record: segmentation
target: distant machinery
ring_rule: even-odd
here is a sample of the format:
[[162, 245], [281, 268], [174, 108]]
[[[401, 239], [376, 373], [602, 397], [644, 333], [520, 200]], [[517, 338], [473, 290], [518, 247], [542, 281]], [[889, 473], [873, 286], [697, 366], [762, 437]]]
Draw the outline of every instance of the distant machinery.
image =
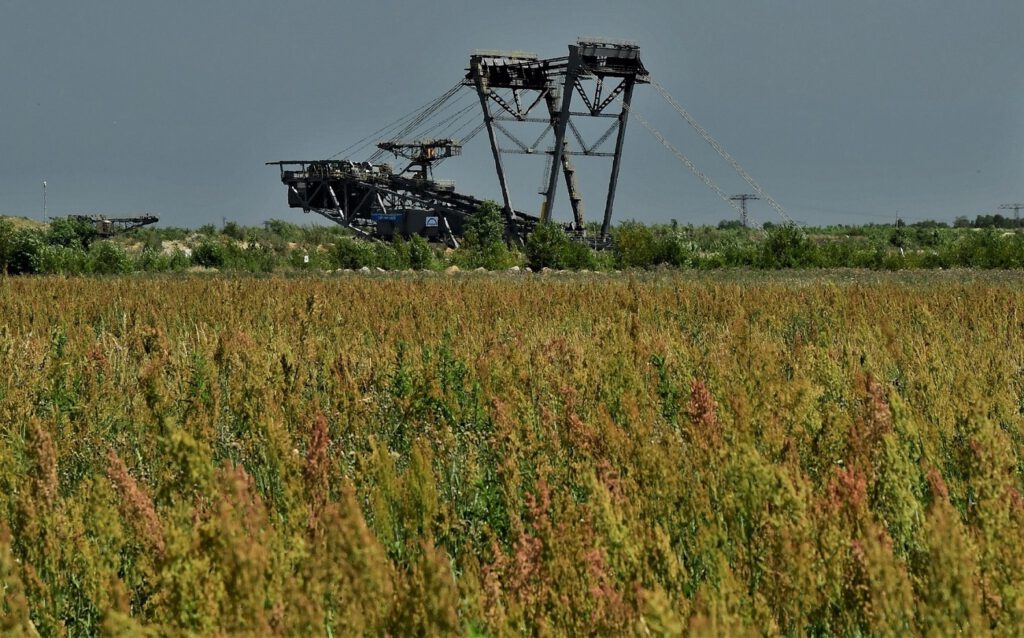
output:
[[[541, 216], [545, 222], [550, 218], [556, 192], [558, 165], [569, 166], [563, 159], [574, 153], [568, 149], [565, 139], [567, 128], [571, 131], [582, 149], [574, 154], [611, 157], [612, 165], [600, 237], [608, 237], [621, 161], [627, 121], [634, 85], [649, 82], [648, 73], [641, 60], [639, 46], [633, 43], [590, 40], [581, 40], [574, 46], [570, 46], [561, 105], [555, 125], [555, 138], [551, 170], [545, 195], [545, 201]], [[588, 146], [572, 120], [573, 116], [614, 118], [613, 123], [595, 143]], [[574, 91], [578, 93], [587, 109], [581, 112], [570, 111]], [[609, 154], [597, 150], [614, 133], [616, 137], [614, 150]], [[621, 94], [621, 109], [616, 113], [607, 113], [608, 109]], [[590, 95], [583, 84], [583, 80], [593, 81], [593, 91]], [[601, 95], [609, 78], [614, 83], [607, 95]], [[583, 230], [582, 209], [576, 220], [577, 230]], [[566, 181], [570, 183], [570, 176], [567, 170]]]
[[1000, 210], [1014, 210], [1014, 220], [1019, 223], [1020, 219], [1020, 211], [1024, 208], [1024, 204], [1018, 203], [1011, 204], [1006, 204], [999, 207]]
[[[622, 155], [628, 111], [635, 84], [648, 82], [648, 73], [641, 60], [639, 46], [630, 42], [582, 39], [569, 47], [569, 57], [539, 59], [534, 54], [479, 51], [472, 55], [465, 82], [476, 89], [481, 105], [506, 212], [511, 217], [512, 206], [502, 158], [503, 154], [545, 154], [549, 164], [540, 193], [543, 197], [540, 221], [551, 221], [559, 174], [563, 174], [573, 215], [571, 230], [580, 235], [585, 229], [583, 199], [578, 187], [572, 156], [611, 157], [612, 167], [599, 239], [606, 240], [609, 230]], [[613, 118], [611, 126], [592, 144], [587, 143], [573, 119], [580, 117]], [[525, 143], [510, 131], [505, 123], [528, 122], [547, 124], [545, 129], [532, 144]], [[572, 111], [573, 96], [578, 94], [587, 110]], [[617, 135], [614, 150], [604, 152], [601, 148], [612, 135]], [[569, 131], [579, 145], [579, 150], [572, 150], [566, 138]], [[501, 148], [498, 133], [511, 142], [516, 148]], [[543, 101], [545, 113], [538, 117], [531, 113]], [[504, 99], [497, 89], [511, 90], [511, 100]], [[541, 145], [553, 133], [551, 147], [540, 149]], [[615, 113], [611, 107], [618, 97], [622, 107]], [[593, 82], [592, 90], [587, 90], [585, 83]], [[609, 78], [612, 82], [610, 89], [605, 84]], [[491, 105], [497, 105], [497, 116]]]
[[99, 237], [109, 237], [117, 234], [159, 222], [158, 216], [147, 214], [130, 217], [121, 217], [113, 218], [102, 215], [69, 215], [68, 219], [81, 222], [92, 223]]
[[[439, 97], [327, 159], [268, 162], [279, 167], [281, 181], [288, 189], [288, 207], [313, 211], [364, 236], [380, 239], [417, 235], [456, 246], [466, 217], [477, 210], [484, 201], [456, 191], [453, 183], [434, 179], [434, 168], [443, 161], [461, 154], [465, 144], [486, 129], [499, 187], [508, 237], [522, 242], [536, 224], [552, 221], [560, 173], [565, 183], [573, 220], [564, 226], [573, 237], [596, 247], [608, 246], [628, 117], [633, 114], [656, 138], [746, 220], [746, 198], [741, 207], [632, 108], [633, 91], [637, 84], [651, 84], [718, 154], [728, 161], [757, 194], [744, 197], [765, 199], [789, 224], [792, 220], [739, 165], [649, 74], [642, 61], [639, 46], [632, 42], [585, 38], [568, 47], [568, 56], [543, 59], [525, 52], [475, 51], [463, 78]], [[546, 160], [539, 216], [514, 208], [503, 156], [510, 154], [545, 156]], [[573, 157], [609, 158], [612, 163], [599, 231], [589, 235]], [[576, 123], [580, 118], [609, 119], [611, 124], [595, 141], [588, 142]], [[484, 121], [473, 114], [474, 105], [460, 106], [453, 98], [463, 86], [473, 88]], [[511, 130], [525, 123], [543, 126], [542, 132], [529, 144]], [[357, 153], [373, 144], [377, 149], [365, 160], [337, 159], [340, 155]], [[382, 160], [388, 154], [410, 163], [398, 172]], [[574, 97], [583, 103], [574, 109]], [[613, 137], [614, 147], [605, 148]]]
[[319, 160], [315, 161], [287, 161], [270, 163], [280, 167], [282, 182], [288, 186], [288, 203], [290, 207], [315, 212], [364, 236], [385, 239], [398, 235], [407, 236], [417, 234], [431, 240], [457, 244], [465, 217], [478, 210], [484, 202], [472, 196], [455, 192], [453, 184], [435, 181], [428, 177], [436, 160], [419, 164], [416, 172], [395, 173], [389, 165], [343, 160]]
[[741, 214], [741, 222], [743, 227], [745, 228], [749, 227], [749, 219], [747, 202], [753, 200], [759, 200], [760, 198], [755, 195], [747, 194], [742, 194], [730, 197], [730, 201], [736, 201], [740, 202]]
[[[542, 60], [532, 53], [483, 51], [473, 52], [464, 80], [411, 117], [399, 134], [378, 143], [377, 159], [382, 151], [411, 162], [404, 170], [396, 172], [389, 165], [347, 160], [285, 161], [268, 163], [280, 167], [282, 181], [288, 188], [288, 206], [319, 213], [362, 234], [385, 239], [397, 235], [419, 234], [432, 239], [456, 242], [465, 216], [477, 210], [482, 200], [455, 192], [453, 183], [434, 180], [433, 167], [443, 160], [461, 154], [463, 144], [481, 131], [479, 126], [461, 141], [451, 138], [427, 138], [409, 141], [402, 137], [428, 118], [454, 95], [460, 85], [474, 88], [483, 116], [501, 192], [503, 210], [510, 236], [522, 239], [537, 222], [551, 220], [559, 172], [564, 176], [574, 220], [567, 228], [581, 238], [585, 229], [583, 202], [576, 180], [572, 156], [609, 157], [612, 165], [600, 236], [591, 239], [595, 244], [607, 239], [620, 167], [628, 111], [634, 85], [648, 82], [638, 46], [634, 43], [588, 39], [569, 46], [569, 56]], [[509, 153], [546, 155], [549, 165], [542, 190], [542, 211], [539, 217], [514, 209], [502, 156]], [[592, 144], [587, 144], [573, 119], [581, 117], [615, 119], [605, 133]], [[509, 130], [514, 122], [544, 123], [543, 133], [529, 146]], [[572, 111], [573, 94], [578, 94], [587, 110]], [[614, 135], [616, 140], [614, 151], [601, 150], [602, 145]], [[572, 148], [566, 138], [570, 132], [580, 148]], [[515, 146], [503, 149], [499, 134]], [[623, 103], [617, 111], [611, 108], [617, 98]], [[510, 91], [508, 100], [498, 90]], [[540, 116], [533, 113], [543, 103]], [[550, 146], [540, 149], [547, 138]], [[468, 108], [455, 115], [465, 116]]]
[[446, 139], [429, 139], [410, 142], [390, 141], [380, 142], [377, 147], [394, 154], [396, 158], [404, 158], [410, 160], [410, 163], [400, 174], [423, 180], [433, 180], [432, 171], [433, 165], [445, 159], [461, 155], [462, 149], [461, 143], [447, 137]]

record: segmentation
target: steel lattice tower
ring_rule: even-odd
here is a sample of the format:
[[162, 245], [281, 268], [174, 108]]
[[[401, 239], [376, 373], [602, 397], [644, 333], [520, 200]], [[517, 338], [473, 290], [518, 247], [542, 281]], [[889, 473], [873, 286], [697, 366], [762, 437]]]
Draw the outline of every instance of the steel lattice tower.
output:
[[749, 227], [749, 220], [747, 202], [751, 200], [759, 200], [759, 196], [748, 194], [742, 194], [730, 197], [730, 200], [740, 202], [741, 210], [741, 221], [744, 228]]

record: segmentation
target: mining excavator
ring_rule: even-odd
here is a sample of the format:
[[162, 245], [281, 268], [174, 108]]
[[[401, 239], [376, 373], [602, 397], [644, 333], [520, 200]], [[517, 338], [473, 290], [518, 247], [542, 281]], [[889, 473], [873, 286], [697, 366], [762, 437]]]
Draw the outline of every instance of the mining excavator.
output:
[[159, 217], [149, 214], [127, 217], [109, 217], [102, 215], [68, 215], [68, 219], [93, 225], [98, 237], [105, 238], [159, 222]]
[[[462, 78], [440, 96], [326, 159], [267, 162], [279, 168], [289, 207], [318, 213], [364, 237], [385, 240], [396, 236], [418, 235], [456, 247], [467, 217], [479, 209], [483, 200], [457, 190], [452, 182], [434, 178], [437, 165], [462, 153], [466, 143], [486, 130], [499, 188], [507, 238], [521, 243], [538, 223], [561, 223], [570, 236], [598, 248], [610, 245], [610, 231], [628, 118], [636, 119], [727, 204], [740, 213], [737, 204], [631, 106], [635, 86], [650, 84], [787, 222], [791, 221], [780, 206], [764, 192], [727, 152], [648, 74], [637, 43], [583, 37], [568, 47], [568, 56], [541, 58], [532, 53], [501, 51], [474, 51]], [[536, 155], [547, 160], [538, 194], [542, 197], [538, 215], [514, 207], [503, 157], [510, 155]], [[574, 165], [576, 157], [606, 158], [612, 163], [600, 221], [588, 225]], [[560, 175], [567, 188], [571, 221], [558, 221], [553, 214]], [[592, 123], [609, 122], [597, 138], [589, 142], [576, 122], [588, 118]], [[464, 106], [467, 90], [476, 96]], [[372, 148], [372, 153], [357, 160], [359, 153]], [[399, 163], [397, 168], [384, 160], [389, 156]], [[531, 125], [534, 130], [530, 138], [522, 138]]]

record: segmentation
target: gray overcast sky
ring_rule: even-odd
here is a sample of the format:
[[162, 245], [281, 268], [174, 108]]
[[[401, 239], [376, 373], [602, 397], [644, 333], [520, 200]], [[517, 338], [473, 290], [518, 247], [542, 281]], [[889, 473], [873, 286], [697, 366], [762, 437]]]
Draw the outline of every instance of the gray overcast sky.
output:
[[[40, 216], [42, 180], [47, 179], [49, 212], [159, 213], [164, 224], [194, 226], [227, 218], [254, 225], [272, 217], [305, 223], [320, 219], [285, 208], [285, 192], [266, 160], [326, 157], [445, 91], [462, 75], [471, 49], [519, 49], [557, 57], [580, 35], [638, 40], [649, 71], [800, 221], [815, 223], [889, 221], [899, 212], [908, 219], [976, 214], [1024, 197], [1024, 3], [1019, 0], [857, 0], [682, 0], [636, 3], [587, 0], [488, 2], [191, 1], [109, 0], [82, 1], [3, 0], [0, 24], [0, 213]], [[629, 128], [615, 219], [715, 223], [732, 212], [634, 120]], [[650, 88], [639, 88], [635, 107], [729, 193], [750, 190]], [[484, 135], [469, 143], [463, 156], [441, 166], [438, 177], [455, 178], [463, 191], [497, 199], [498, 190]], [[543, 161], [512, 162], [515, 206], [536, 212]], [[589, 220], [600, 216], [607, 163], [581, 158]], [[774, 212], [755, 201], [754, 218], [772, 221]], [[563, 189], [558, 216], [567, 219]]]

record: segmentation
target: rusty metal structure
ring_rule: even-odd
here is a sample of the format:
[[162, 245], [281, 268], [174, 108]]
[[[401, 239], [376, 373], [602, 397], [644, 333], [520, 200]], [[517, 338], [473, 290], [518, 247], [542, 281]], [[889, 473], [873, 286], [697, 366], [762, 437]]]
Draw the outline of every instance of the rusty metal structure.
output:
[[[453, 183], [434, 179], [434, 167], [443, 160], [460, 155], [464, 144], [482, 130], [486, 130], [498, 180], [508, 237], [522, 240], [537, 223], [551, 221], [560, 172], [564, 176], [573, 220], [565, 227], [577, 237], [585, 238], [584, 201], [577, 184], [573, 156], [610, 157], [612, 164], [600, 235], [588, 239], [597, 246], [607, 239], [622, 155], [628, 110], [634, 85], [647, 82], [648, 74], [640, 58], [639, 46], [630, 42], [582, 39], [570, 47], [568, 56], [543, 59], [532, 53], [489, 51], [474, 51], [463, 79], [452, 89], [408, 117], [394, 135], [377, 143], [377, 151], [366, 161], [339, 159], [269, 162], [280, 168], [280, 178], [288, 190], [288, 206], [318, 213], [365, 236], [385, 239], [393, 236], [417, 234], [435, 240], [457, 243], [465, 217], [478, 209], [483, 200], [456, 191]], [[548, 161], [540, 216], [514, 209], [503, 154], [543, 155]], [[407, 138], [456, 95], [460, 86], [472, 88], [484, 120], [462, 139], [451, 137]], [[593, 143], [586, 143], [574, 120], [583, 117], [612, 119], [609, 129]], [[518, 123], [541, 123], [545, 128], [532, 144], [525, 144], [512, 130]], [[409, 162], [401, 171], [379, 161], [385, 153]], [[469, 123], [472, 104], [449, 118], [448, 124]], [[585, 108], [573, 111], [573, 97], [578, 95]], [[615, 147], [606, 151], [602, 147], [614, 135]], [[566, 140], [571, 133], [579, 148]], [[617, 98], [623, 106], [613, 109]]]
[[[327, 159], [268, 162], [279, 168], [281, 181], [288, 189], [288, 206], [317, 213], [364, 236], [379, 239], [416, 234], [456, 246], [466, 217], [479, 209], [483, 200], [457, 191], [453, 183], [435, 179], [435, 169], [442, 161], [461, 155], [465, 145], [480, 132], [486, 131], [497, 179], [508, 238], [522, 242], [538, 223], [554, 222], [560, 175], [566, 187], [572, 221], [562, 223], [570, 235], [595, 247], [608, 246], [628, 120], [631, 116], [746, 221], [746, 200], [733, 199], [632, 107], [635, 86], [649, 84], [757, 193], [745, 197], [763, 199], [788, 223], [793, 223], [784, 210], [664, 88], [650, 77], [637, 43], [584, 37], [568, 47], [568, 55], [544, 59], [532, 53], [503, 51], [473, 51], [462, 79], [437, 98]], [[546, 160], [538, 215], [514, 208], [505, 155], [538, 155]], [[579, 157], [606, 158], [611, 164], [600, 222], [588, 224], [574, 161]], [[577, 124], [581, 120], [602, 121], [610, 124], [590, 142]], [[355, 154], [375, 144], [377, 149], [366, 159], [355, 161]], [[384, 160], [388, 154], [407, 164], [398, 171]], [[468, 96], [464, 88], [473, 90], [469, 105], [459, 105]], [[529, 139], [522, 136], [531, 124], [534, 130]]]
[[[598, 244], [607, 240], [612, 215], [625, 135], [627, 117], [634, 86], [648, 81], [648, 73], [641, 60], [639, 46], [631, 42], [582, 39], [569, 47], [568, 57], [539, 59], [531, 53], [477, 52], [471, 58], [465, 82], [476, 89], [482, 109], [506, 213], [510, 218], [512, 209], [507, 178], [502, 160], [502, 154], [541, 154], [547, 157], [546, 179], [539, 192], [543, 197], [539, 219], [544, 222], [551, 221], [560, 172], [565, 179], [573, 220], [568, 229], [580, 237], [585, 231], [584, 201], [577, 182], [573, 156], [611, 157], [612, 165]], [[574, 121], [581, 117], [614, 119], [605, 133], [592, 143], [587, 143]], [[532, 144], [527, 144], [510, 130], [512, 123], [545, 123], [545, 128]], [[572, 110], [572, 100], [577, 94], [586, 110]], [[601, 148], [612, 135], [617, 139], [613, 150], [607, 151]], [[570, 131], [579, 146], [578, 151], [572, 148], [566, 138]], [[504, 99], [498, 89], [505, 89], [511, 93], [511, 100]], [[503, 148], [499, 134], [514, 145]], [[617, 111], [612, 107], [618, 97], [621, 101]], [[550, 138], [550, 146], [542, 147]]]
[[[318, 160], [314, 161], [286, 161], [270, 163], [280, 166], [282, 182], [288, 187], [288, 203], [290, 207], [316, 212], [362, 236], [381, 239], [417, 234], [431, 240], [457, 245], [465, 217], [480, 209], [484, 201], [475, 197], [457, 192], [453, 184], [430, 179], [432, 162], [419, 165], [418, 171], [395, 172], [390, 165], [346, 160]], [[524, 226], [514, 225], [510, 228], [519, 235], [527, 232], [526, 226], [537, 218], [521, 214], [517, 217]]]
[[[548, 159], [547, 177], [540, 193], [543, 197], [540, 220], [551, 221], [558, 184], [559, 172], [563, 175], [573, 215], [572, 230], [579, 233], [585, 230], [583, 199], [578, 186], [572, 156], [610, 157], [612, 164], [600, 234], [603, 239], [608, 235], [621, 163], [628, 111], [635, 85], [649, 82], [649, 75], [641, 60], [639, 46], [631, 42], [588, 39], [580, 39], [575, 45], [569, 45], [569, 56], [542, 60], [531, 54], [492, 52], [478, 52], [472, 56], [465, 81], [478, 92], [507, 214], [512, 210], [502, 158], [503, 154], [544, 154]], [[611, 126], [595, 141], [589, 144], [575, 123], [576, 118], [612, 118]], [[540, 136], [529, 146], [511, 132], [508, 125], [517, 121], [547, 124]], [[515, 148], [501, 148], [498, 133], [514, 144]], [[577, 95], [586, 110], [573, 110], [572, 100]], [[574, 151], [566, 137], [570, 131], [580, 147]], [[610, 151], [601, 149], [614, 134], [615, 146]], [[511, 102], [502, 98], [497, 88], [511, 91]], [[544, 108], [540, 117], [532, 113], [543, 101]], [[553, 137], [549, 147], [540, 148], [549, 137]], [[613, 108], [619, 97], [619, 109]]]
[[159, 222], [159, 217], [151, 214], [146, 214], [129, 217], [117, 217], [113, 218], [98, 214], [90, 215], [68, 215], [69, 220], [93, 224], [98, 237], [108, 237]]

